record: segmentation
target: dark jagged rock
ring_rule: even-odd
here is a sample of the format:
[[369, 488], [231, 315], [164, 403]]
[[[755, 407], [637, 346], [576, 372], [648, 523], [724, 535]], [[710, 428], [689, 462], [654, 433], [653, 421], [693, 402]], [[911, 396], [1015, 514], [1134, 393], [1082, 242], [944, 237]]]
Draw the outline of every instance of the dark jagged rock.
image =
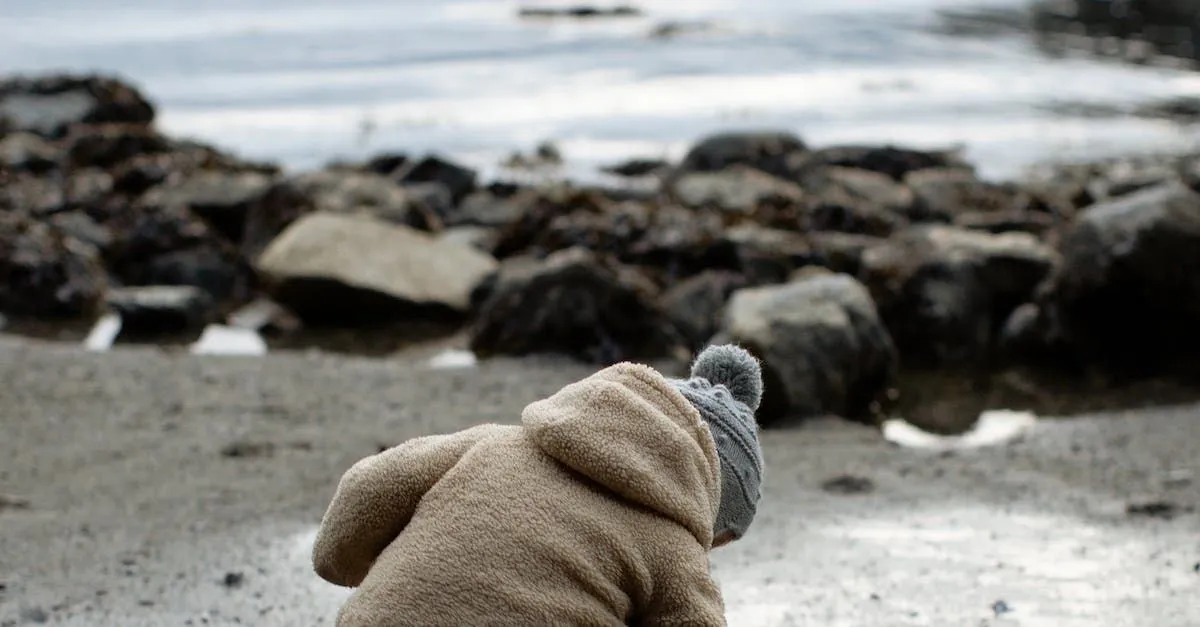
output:
[[251, 270], [238, 253], [235, 244], [224, 238], [183, 206], [170, 205], [132, 210], [112, 218], [106, 225], [113, 236], [112, 245], [104, 252], [109, 271], [125, 285], [136, 286], [157, 284], [192, 285], [207, 290], [217, 300], [239, 300], [254, 283]]
[[708, 270], [686, 279], [669, 288], [661, 297], [662, 305], [671, 321], [686, 343], [688, 349], [695, 352], [701, 349], [718, 331], [722, 312], [732, 293], [749, 285], [745, 277], [738, 273], [725, 270]]
[[812, 263], [829, 269], [835, 272], [858, 276], [862, 263], [862, 258], [865, 251], [887, 241], [881, 237], [834, 232], [817, 232], [808, 234], [807, 239], [812, 252]]
[[735, 165], [747, 166], [772, 175], [785, 178], [790, 174], [789, 159], [805, 153], [807, 147], [799, 137], [787, 131], [752, 131], [719, 133], [702, 138], [691, 147], [676, 170], [677, 174], [720, 171]]
[[254, 205], [260, 202], [271, 187], [272, 181], [268, 175], [252, 172], [203, 171], [149, 190], [141, 197], [139, 204], [146, 208], [182, 207], [204, 220], [215, 230], [231, 241], [236, 242], [242, 239], [248, 215]]
[[151, 155], [164, 153], [171, 150], [170, 142], [153, 130], [141, 125], [110, 125], [82, 125], [73, 129], [64, 140], [67, 145], [66, 154], [68, 163], [72, 168], [93, 167], [110, 169], [139, 155]]
[[250, 204], [245, 214], [245, 221], [240, 247], [243, 254], [248, 261], [253, 263], [270, 242], [298, 218], [315, 210], [314, 200], [290, 181], [284, 180], [272, 183], [259, 198]]
[[803, 227], [806, 231], [834, 231], [881, 236], [886, 236], [908, 225], [906, 217], [914, 203], [914, 194], [907, 187], [878, 172], [833, 166], [805, 173], [800, 179], [800, 183], [809, 200], [807, 212]]
[[972, 169], [953, 151], [923, 151], [888, 145], [879, 146], [840, 145], [827, 147], [792, 157], [787, 169], [792, 175], [802, 177], [805, 173], [833, 166], [878, 172], [886, 175], [897, 181], [902, 181], [911, 172], [933, 168]]
[[930, 168], [907, 174], [904, 180], [915, 196], [909, 216], [914, 222], [938, 222], [949, 223], [958, 215], [969, 212], [1003, 212], [1022, 211], [1032, 203], [1029, 195], [1012, 185], [1001, 185], [980, 180], [968, 171], [943, 168]]
[[1194, 356], [1200, 348], [1200, 251], [1200, 194], [1180, 182], [1167, 183], [1084, 209], [1062, 236], [1059, 247], [1063, 262], [1038, 300], [1044, 333], [1052, 340], [1067, 342], [1082, 359], [1095, 361], [1127, 372], [1151, 370], [1177, 359]]
[[1054, 251], [1024, 232], [995, 235], [946, 226], [918, 226], [901, 233], [882, 244], [864, 251], [860, 275], [876, 301], [879, 311], [907, 365], [924, 366], [979, 364], [986, 360], [1000, 327], [1014, 308], [1032, 298], [1034, 290], [1050, 271], [1055, 261]]
[[433, 155], [407, 163], [394, 173], [395, 179], [402, 184], [427, 183], [432, 182], [439, 183], [445, 186], [452, 196], [454, 203], [460, 202], [466, 195], [475, 190], [477, 183], [477, 173], [473, 170]]
[[878, 401], [883, 398], [897, 368], [896, 351], [867, 290], [852, 277], [842, 274], [824, 274], [800, 279], [786, 284], [744, 289], [735, 292], [725, 309], [720, 332], [712, 342], [733, 341], [747, 348], [762, 360], [764, 373], [764, 397], [758, 416], [764, 426], [776, 423], [786, 416], [800, 418], [833, 414], [856, 419], [870, 419]]
[[98, 262], [94, 248], [81, 243], [50, 224], [38, 221], [24, 215], [0, 211], [0, 313], [13, 317], [61, 318], [83, 316], [95, 311], [105, 292], [107, 281], [103, 266]]
[[747, 224], [726, 229], [724, 238], [732, 248], [736, 258], [735, 268], [753, 285], [783, 282], [795, 270], [814, 261], [812, 251], [806, 238], [795, 232]]
[[575, 248], [557, 252], [540, 261], [519, 257], [505, 263], [498, 275], [476, 300], [480, 303], [478, 318], [471, 331], [470, 348], [481, 356], [558, 353], [599, 364], [609, 364], [624, 360], [650, 359], [669, 355], [682, 343], [656, 300], [652, 285], [633, 270], [586, 250]]

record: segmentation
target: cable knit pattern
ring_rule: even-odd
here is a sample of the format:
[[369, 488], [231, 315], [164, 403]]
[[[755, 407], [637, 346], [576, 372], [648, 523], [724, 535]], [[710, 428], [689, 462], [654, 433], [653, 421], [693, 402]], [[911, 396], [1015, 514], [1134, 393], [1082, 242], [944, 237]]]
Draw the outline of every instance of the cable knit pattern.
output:
[[642, 365], [624, 363], [609, 367], [525, 408], [520, 426], [483, 425], [454, 434], [419, 438], [360, 461], [344, 474], [322, 522], [312, 554], [317, 574], [335, 584], [357, 588], [337, 618], [340, 627], [420, 625], [725, 625], [724, 608], [718, 587], [709, 575], [708, 553], [720, 497], [720, 466], [714, 441], [695, 408], [657, 371]]

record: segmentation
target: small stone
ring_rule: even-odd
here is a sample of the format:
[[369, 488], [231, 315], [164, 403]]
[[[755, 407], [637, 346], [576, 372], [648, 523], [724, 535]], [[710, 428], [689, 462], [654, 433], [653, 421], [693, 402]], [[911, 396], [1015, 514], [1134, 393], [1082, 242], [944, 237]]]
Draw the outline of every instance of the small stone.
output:
[[49, 622], [50, 617], [46, 610], [39, 607], [23, 609], [20, 613], [22, 619], [31, 623], [43, 624]]
[[243, 584], [245, 578], [243, 573], [230, 571], [226, 573], [222, 582], [225, 587], [232, 589], [240, 588]]
[[246, 458], [269, 457], [274, 454], [276, 447], [274, 443], [266, 442], [239, 441], [228, 444], [221, 449], [221, 455], [225, 457], [234, 458]]
[[868, 478], [849, 475], [842, 475], [827, 480], [820, 485], [823, 491], [834, 494], [847, 495], [866, 494], [874, 491], [875, 487], [873, 481]]
[[1004, 600], [997, 600], [991, 606], [994, 613], [997, 617], [1003, 614], [1005, 614], [1013, 611], [1013, 608], [1007, 604]]
[[1179, 506], [1173, 503], [1165, 501], [1148, 501], [1150, 502], [1134, 503], [1127, 504], [1126, 513], [1131, 516], [1157, 518], [1167, 520], [1174, 518], [1180, 511]]

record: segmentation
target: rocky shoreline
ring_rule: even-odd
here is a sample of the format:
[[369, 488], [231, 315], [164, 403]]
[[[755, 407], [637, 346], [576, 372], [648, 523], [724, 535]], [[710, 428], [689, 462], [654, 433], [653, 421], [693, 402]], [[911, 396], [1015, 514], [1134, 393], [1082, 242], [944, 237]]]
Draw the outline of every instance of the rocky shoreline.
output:
[[256, 330], [272, 341], [303, 347], [307, 338], [341, 334], [391, 346], [460, 330], [478, 357], [555, 352], [600, 365], [624, 359], [682, 359], [712, 339], [740, 342], [765, 359], [770, 386], [763, 421], [832, 413], [871, 421], [914, 394], [897, 383], [904, 372], [982, 382], [1015, 372], [1098, 381], [1101, 387], [1180, 371], [1200, 346], [1200, 156], [1052, 166], [1014, 183], [981, 180], [957, 154], [892, 146], [811, 146], [787, 131], [730, 132], [699, 139], [680, 163], [632, 162], [611, 167], [631, 184], [602, 189], [562, 182], [533, 185], [481, 180], [474, 171], [436, 154], [382, 154], [361, 163], [337, 163], [316, 171], [287, 173], [275, 164], [246, 161], [212, 146], [165, 136], [154, 128], [154, 105], [132, 85], [100, 76], [52, 76], [0, 80], [0, 310], [10, 330], [60, 331], [87, 327], [108, 311], [121, 315], [121, 338], [165, 342], [215, 323]]

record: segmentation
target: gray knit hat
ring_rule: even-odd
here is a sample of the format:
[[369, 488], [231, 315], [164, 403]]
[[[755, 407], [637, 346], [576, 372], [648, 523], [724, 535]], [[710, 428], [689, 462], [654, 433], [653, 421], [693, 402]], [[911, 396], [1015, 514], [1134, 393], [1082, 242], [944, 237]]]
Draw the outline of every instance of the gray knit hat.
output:
[[761, 481], [763, 470], [763, 456], [758, 440], [758, 427], [755, 417], [761, 398], [763, 385], [760, 365], [754, 357], [738, 346], [727, 344], [707, 347], [696, 359], [691, 368], [691, 379], [670, 381], [693, 404], [709, 427], [715, 441], [722, 470], [721, 501], [714, 526], [714, 535], [730, 531], [736, 539], [742, 537], [754, 519], [761, 492]]

